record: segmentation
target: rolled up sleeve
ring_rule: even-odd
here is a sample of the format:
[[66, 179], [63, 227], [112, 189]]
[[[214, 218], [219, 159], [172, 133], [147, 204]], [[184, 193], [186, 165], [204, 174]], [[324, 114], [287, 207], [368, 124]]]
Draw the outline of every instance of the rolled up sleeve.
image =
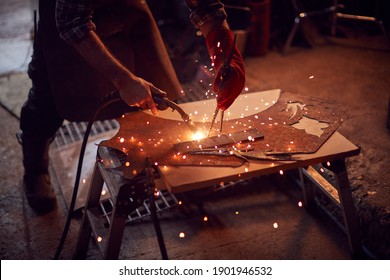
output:
[[216, 0], [186, 0], [187, 5], [190, 10], [190, 19], [194, 26], [198, 28], [200, 26], [208, 22], [215, 20], [221, 20], [226, 19], [226, 13], [223, 5], [220, 1]]
[[71, 0], [57, 0], [55, 13], [56, 23], [57, 28], [59, 32], [61, 38], [70, 44], [76, 44], [79, 42], [92, 30], [94, 31], [96, 28], [95, 24], [92, 22], [93, 8], [93, 0], [83, 0], [79, 1]]

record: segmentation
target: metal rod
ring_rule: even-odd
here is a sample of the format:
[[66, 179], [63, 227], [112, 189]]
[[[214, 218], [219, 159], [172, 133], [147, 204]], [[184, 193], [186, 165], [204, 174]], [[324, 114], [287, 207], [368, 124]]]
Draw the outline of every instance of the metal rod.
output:
[[216, 118], [218, 114], [219, 110], [218, 106], [217, 106], [214, 112], [213, 117], [211, 124], [211, 125], [208, 132], [207, 137], [209, 137], [211, 131], [214, 125]]
[[220, 124], [220, 133], [222, 133], [223, 124], [224, 116], [224, 110], [221, 111]]

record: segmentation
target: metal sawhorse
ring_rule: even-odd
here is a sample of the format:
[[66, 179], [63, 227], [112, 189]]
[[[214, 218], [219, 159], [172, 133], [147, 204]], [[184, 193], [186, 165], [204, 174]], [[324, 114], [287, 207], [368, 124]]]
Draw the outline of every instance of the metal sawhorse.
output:
[[[117, 157], [114, 150], [104, 147], [99, 147], [91, 183], [86, 202], [75, 254], [74, 259], [86, 259], [89, 242], [92, 234], [104, 259], [118, 259], [122, 241], [124, 229], [128, 216], [148, 199], [150, 206], [150, 213], [155, 229], [162, 257], [162, 259], [168, 259], [163, 237], [157, 215], [157, 211], [155, 201], [155, 191], [154, 170], [148, 159], [146, 159], [147, 166], [144, 172], [141, 173], [131, 180], [128, 180], [107, 170], [114, 167], [119, 162], [114, 162]], [[107, 188], [113, 201], [113, 209], [108, 222], [102, 219], [102, 213], [99, 211], [100, 199], [104, 183], [106, 183]], [[103, 154], [103, 160], [101, 154]]]

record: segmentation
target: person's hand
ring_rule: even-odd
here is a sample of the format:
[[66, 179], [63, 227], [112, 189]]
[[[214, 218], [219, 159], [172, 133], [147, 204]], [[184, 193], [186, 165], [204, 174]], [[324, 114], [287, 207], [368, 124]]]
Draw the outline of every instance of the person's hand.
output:
[[[206, 38], [206, 43], [209, 54], [212, 60], [213, 66], [216, 72], [213, 88], [217, 95], [217, 105], [219, 109], [224, 110], [228, 109], [240, 94], [245, 84], [245, 66], [241, 55], [237, 47], [234, 43], [233, 35], [231, 30], [223, 26], [212, 29], [208, 34]], [[233, 49], [232, 59], [228, 71], [223, 70], [223, 63], [231, 53]], [[223, 78], [223, 72], [226, 73]]]
[[151, 83], [141, 78], [133, 76], [131, 79], [126, 79], [122, 84], [119, 91], [122, 99], [125, 102], [130, 106], [135, 106], [139, 107], [143, 109], [150, 109], [154, 115], [158, 114], [157, 106], [154, 101], [152, 95], [153, 94], [164, 97], [166, 93], [156, 87]]

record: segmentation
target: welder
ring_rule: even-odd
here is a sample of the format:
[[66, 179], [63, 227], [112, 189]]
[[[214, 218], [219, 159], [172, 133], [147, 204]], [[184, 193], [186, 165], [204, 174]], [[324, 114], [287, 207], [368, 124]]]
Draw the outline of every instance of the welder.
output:
[[[112, 91], [119, 91], [122, 101], [108, 107], [99, 115], [99, 119], [109, 119], [116, 118], [131, 108], [150, 109], [155, 115], [159, 112], [151, 94], [162, 94], [174, 101], [184, 94], [171, 63], [161, 35], [149, 8], [144, 0], [54, 0], [52, 1], [39, 1], [39, 20], [34, 38], [34, 49], [28, 72], [32, 85], [27, 99], [21, 112], [19, 139], [22, 145], [24, 170], [23, 185], [29, 205], [37, 212], [49, 212], [56, 207], [56, 197], [51, 183], [48, 169], [49, 161], [49, 145], [64, 120], [73, 121], [89, 121], [102, 98]], [[241, 92], [245, 82], [245, 71], [242, 57], [234, 42], [223, 4], [217, 0], [186, 0], [190, 13], [191, 22], [202, 32], [215, 70], [214, 90], [216, 91], [218, 108], [225, 111]], [[233, 57], [230, 63], [229, 75], [225, 76], [222, 88], [219, 72], [225, 54], [233, 51]]]

